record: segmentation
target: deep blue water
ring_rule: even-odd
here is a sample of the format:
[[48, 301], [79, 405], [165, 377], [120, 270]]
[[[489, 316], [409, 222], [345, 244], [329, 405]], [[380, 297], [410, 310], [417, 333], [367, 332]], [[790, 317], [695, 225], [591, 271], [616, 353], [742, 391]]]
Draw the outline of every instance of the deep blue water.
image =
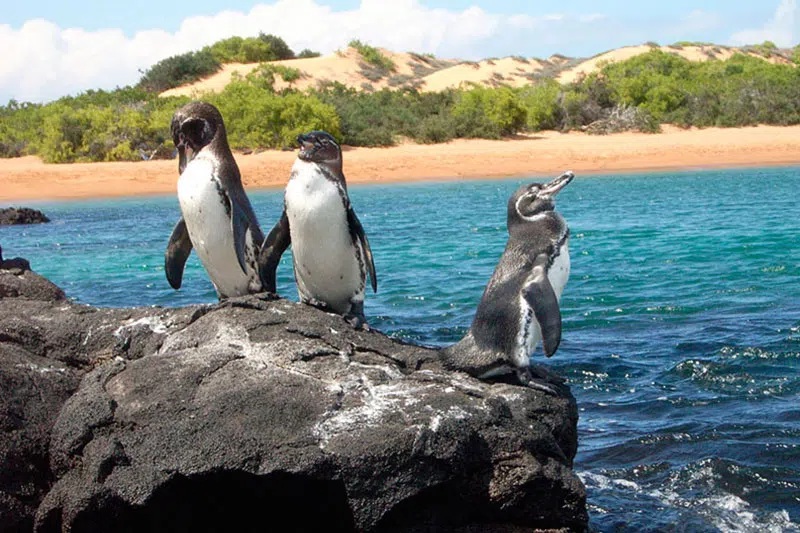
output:
[[[580, 439], [576, 467], [587, 486], [593, 531], [800, 531], [800, 219], [800, 167], [592, 177], [580, 176], [558, 196], [558, 208], [571, 225], [572, 274], [562, 299], [563, 340], [557, 355], [546, 363], [567, 377], [580, 407]], [[506, 240], [505, 205], [521, 180], [351, 187], [351, 198], [372, 244], [380, 284], [378, 295], [368, 294], [366, 312], [372, 326], [396, 336], [438, 346], [456, 341], [464, 333]], [[23, 256], [76, 300], [101, 306], [178, 305], [215, 301], [215, 294], [194, 254], [188, 263], [182, 291], [172, 291], [163, 273], [163, 248], [179, 212], [175, 197], [38, 205], [54, 220], [50, 225], [0, 228], [0, 238], [6, 257]], [[268, 232], [278, 215], [283, 197], [279, 191], [250, 194], [263, 228]], [[280, 293], [296, 300], [288, 254], [280, 267]]]

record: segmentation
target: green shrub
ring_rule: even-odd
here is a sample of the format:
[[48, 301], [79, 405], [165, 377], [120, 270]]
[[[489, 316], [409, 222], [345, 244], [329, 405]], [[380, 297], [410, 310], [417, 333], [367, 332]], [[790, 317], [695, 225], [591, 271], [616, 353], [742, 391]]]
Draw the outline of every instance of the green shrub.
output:
[[282, 38], [269, 34], [259, 33], [259, 37], [250, 37], [244, 38], [236, 36], [218, 41], [202, 50], [211, 53], [219, 63], [229, 63], [234, 62], [249, 63], [281, 60], [295, 58], [294, 53]]
[[322, 55], [318, 52], [316, 52], [306, 48], [301, 51], [296, 57], [300, 59], [320, 57]]
[[456, 126], [457, 137], [498, 138], [516, 133], [524, 127], [526, 120], [526, 111], [521, 105], [514, 91], [507, 87], [491, 88], [475, 87], [459, 94], [452, 111]]
[[260, 86], [264, 88], [272, 89], [274, 87], [275, 75], [279, 75], [284, 82], [291, 83], [298, 80], [302, 77], [301, 71], [295, 68], [267, 63], [262, 63], [245, 77], [249, 82]]
[[413, 138], [418, 142], [429, 144], [447, 142], [455, 136], [453, 120], [447, 116], [438, 114], [425, 117], [421, 122]]
[[144, 72], [139, 82], [138, 87], [147, 91], [156, 93], [188, 83], [217, 72], [220, 67], [220, 62], [207, 50], [196, 51], [170, 57], [160, 61]]
[[6, 106], [0, 106], [0, 158], [17, 157], [37, 153], [40, 142], [40, 133], [43, 121], [41, 105], [28, 103], [19, 103], [12, 99]]
[[314, 96], [295, 92], [279, 95], [268, 89], [245, 80], [234, 80], [220, 94], [210, 95], [206, 98], [218, 107], [225, 120], [230, 146], [234, 148], [281, 148], [295, 145], [297, 133], [316, 129], [327, 131], [336, 137], [341, 137], [339, 119], [334, 108], [325, 104]]
[[777, 46], [773, 41], [765, 40], [762, 44], [753, 45], [752, 47], [756, 52], [766, 58], [771, 57], [777, 50]]
[[[188, 101], [185, 97], [161, 98], [128, 87], [114, 91], [89, 91], [74, 97], [67, 97], [40, 107], [23, 106], [13, 112], [11, 120], [3, 121], [4, 125], [15, 125], [25, 118], [29, 118], [29, 126], [36, 129], [27, 146], [25, 153], [39, 153], [47, 163], [58, 163], [80, 161], [112, 161], [170, 157], [173, 148], [169, 133], [170, 119], [176, 108]], [[36, 109], [36, 118], [30, 115], [31, 109]], [[142, 99], [131, 99], [138, 94]], [[0, 144], [4, 136], [0, 135]]]
[[526, 111], [526, 121], [527, 129], [531, 131], [536, 131], [558, 129], [559, 125], [558, 101], [561, 90], [561, 85], [554, 80], [545, 80], [522, 90], [520, 94], [521, 103]]
[[270, 48], [276, 60], [286, 60], [295, 58], [295, 54], [284, 40], [277, 36], [270, 34], [264, 34], [263, 32], [259, 32], [258, 39], [267, 44]]
[[359, 40], [351, 40], [348, 45], [349, 46], [357, 50], [365, 62], [373, 66], [386, 72], [392, 72], [396, 70], [396, 66], [393, 61], [382, 53], [376, 48], [363, 43]]

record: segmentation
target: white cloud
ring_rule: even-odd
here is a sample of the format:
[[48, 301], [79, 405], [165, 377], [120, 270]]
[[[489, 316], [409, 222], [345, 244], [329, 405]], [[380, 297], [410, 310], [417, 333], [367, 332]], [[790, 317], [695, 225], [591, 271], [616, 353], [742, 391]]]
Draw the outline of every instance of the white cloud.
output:
[[440, 56], [470, 59], [513, 54], [530, 55], [563, 51], [552, 47], [562, 43], [567, 46], [575, 32], [602, 23], [602, 15], [525, 14], [507, 15], [492, 14], [474, 6], [462, 11], [426, 8], [416, 0], [362, 0], [357, 10], [336, 11], [313, 0], [278, 0], [270, 4], [258, 4], [248, 12], [224, 11], [211, 16], [196, 16], [185, 19], [175, 34], [156, 29], [139, 32], [128, 38], [118, 29], [91, 31], [71, 28], [63, 29], [46, 20], [30, 20], [17, 30], [0, 24], [0, 49], [9, 51], [0, 63], [0, 103], [12, 98], [25, 101], [47, 101], [63, 95], [96, 88], [108, 89], [137, 82], [140, 76], [138, 72], [169, 56], [197, 49], [231, 35], [254, 36], [260, 31], [281, 36], [295, 50], [306, 48], [328, 53], [343, 47], [353, 38], [398, 51], [432, 52]]
[[730, 39], [732, 43], [738, 45], [757, 44], [767, 40], [773, 41], [777, 46], [788, 47], [794, 45], [800, 38], [800, 14], [798, 10], [797, 0], [781, 0], [772, 19], [760, 28], [743, 30], [732, 35]]

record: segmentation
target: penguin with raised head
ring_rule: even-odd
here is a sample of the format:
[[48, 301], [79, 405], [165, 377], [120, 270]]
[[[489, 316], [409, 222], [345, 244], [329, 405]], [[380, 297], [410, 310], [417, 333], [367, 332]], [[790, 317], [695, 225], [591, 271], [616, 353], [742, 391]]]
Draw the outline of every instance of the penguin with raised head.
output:
[[165, 256], [165, 272], [170, 285], [177, 290], [181, 285], [185, 263], [193, 247], [211, 280], [220, 299], [265, 291], [263, 268], [258, 263], [258, 253], [264, 237], [241, 181], [240, 172], [228, 144], [223, 119], [217, 108], [205, 102], [192, 102], [175, 111], [171, 124], [171, 133], [179, 155], [178, 197], [182, 214], [170, 237]]
[[509, 377], [529, 386], [554, 394], [559, 393], [552, 383], [559, 384], [564, 380], [545, 369], [531, 364], [531, 357], [541, 340], [545, 356], [550, 357], [555, 353], [561, 341], [561, 317], [559, 301], [570, 273], [569, 242], [569, 230], [565, 219], [555, 211], [554, 196], [575, 177], [571, 171], [546, 184], [535, 183], [522, 186], [512, 195], [508, 203], [507, 225], [509, 236], [506, 247], [484, 292], [469, 330], [462, 340], [442, 351], [442, 359], [448, 368], [464, 371], [481, 379], [504, 380]]
[[331, 135], [320, 130], [298, 135], [300, 149], [285, 190], [283, 211], [280, 219], [264, 241], [260, 262], [265, 265], [267, 290], [276, 293], [276, 271], [281, 255], [292, 244], [293, 265], [299, 297], [302, 302], [342, 315], [352, 324], [359, 327], [365, 324], [364, 299], [366, 280], [369, 274], [373, 291], [377, 291], [377, 279], [371, 249], [363, 228], [351, 205], [343, 172], [341, 148]]

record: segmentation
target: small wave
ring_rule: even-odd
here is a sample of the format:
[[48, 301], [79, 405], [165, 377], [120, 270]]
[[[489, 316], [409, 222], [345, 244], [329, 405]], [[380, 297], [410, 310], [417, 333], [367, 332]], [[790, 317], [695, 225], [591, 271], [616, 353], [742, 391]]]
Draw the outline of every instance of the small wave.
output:
[[[644, 480], [634, 481], [621, 476], [622, 472], [604, 474], [595, 472], [577, 472], [595, 502], [590, 516], [594, 530], [635, 531], [647, 530], [652, 531], [720, 531], [726, 533], [771, 533], [800, 532], [800, 524], [792, 522], [787, 510], [761, 511], [752, 507], [746, 500], [719, 487], [721, 474], [717, 471], [720, 461], [709, 459], [693, 465], [689, 465], [667, 477], [657, 476], [649, 482]], [[621, 530], [619, 521], [612, 518], [616, 513], [637, 514], [635, 508], [650, 509], [640, 522], [628, 522]], [[628, 473], [636, 475], [637, 470], [648, 467], [636, 467]], [[616, 508], [605, 502], [615, 502], [620, 508]], [[653, 472], [659, 474], [662, 469], [658, 468]]]

